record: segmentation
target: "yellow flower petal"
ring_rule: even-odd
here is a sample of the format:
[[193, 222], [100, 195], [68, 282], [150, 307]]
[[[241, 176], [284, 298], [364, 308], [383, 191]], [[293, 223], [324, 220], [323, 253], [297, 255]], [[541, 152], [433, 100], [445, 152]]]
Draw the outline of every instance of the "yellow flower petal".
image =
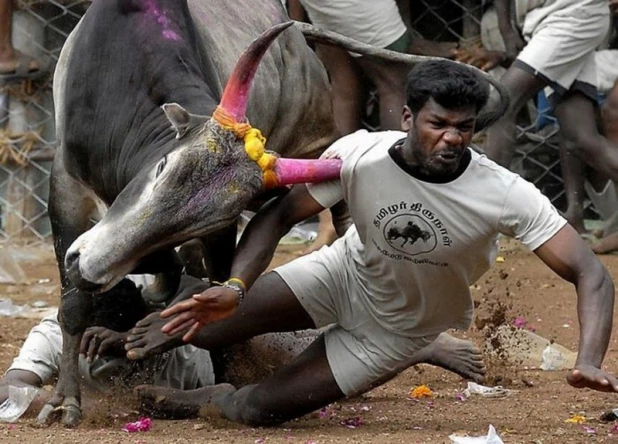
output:
[[409, 394], [409, 397], [417, 399], [422, 398], [428, 397], [432, 397], [433, 393], [429, 387], [425, 385], [421, 385], [412, 389]]

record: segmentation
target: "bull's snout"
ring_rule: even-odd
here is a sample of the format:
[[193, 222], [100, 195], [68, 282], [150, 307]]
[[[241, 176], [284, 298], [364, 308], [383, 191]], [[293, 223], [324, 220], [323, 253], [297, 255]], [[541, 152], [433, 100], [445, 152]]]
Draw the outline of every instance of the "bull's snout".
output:
[[103, 286], [89, 281], [83, 278], [80, 269], [80, 255], [79, 251], [69, 251], [66, 256], [65, 261], [65, 269], [69, 278], [76, 288], [84, 292], [91, 293], [99, 293]]

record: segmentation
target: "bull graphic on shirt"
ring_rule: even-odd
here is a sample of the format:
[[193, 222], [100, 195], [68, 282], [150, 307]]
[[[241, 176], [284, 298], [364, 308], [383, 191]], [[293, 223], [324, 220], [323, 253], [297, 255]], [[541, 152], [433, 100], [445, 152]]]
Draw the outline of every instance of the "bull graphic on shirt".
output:
[[412, 221], [408, 221], [406, 225], [402, 228], [396, 226], [392, 226], [388, 229], [387, 236], [388, 241], [391, 242], [399, 238], [403, 239], [403, 243], [401, 245], [403, 248], [406, 244], [413, 245], [419, 238], [425, 242], [431, 238], [431, 232], [424, 230]]

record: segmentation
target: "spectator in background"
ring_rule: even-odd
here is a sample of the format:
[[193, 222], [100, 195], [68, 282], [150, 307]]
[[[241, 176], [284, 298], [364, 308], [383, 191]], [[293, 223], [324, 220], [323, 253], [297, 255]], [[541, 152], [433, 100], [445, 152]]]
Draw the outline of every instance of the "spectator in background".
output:
[[[306, 19], [305, 13], [314, 26], [326, 30], [336, 32], [366, 44], [405, 53], [453, 58], [457, 42], [435, 42], [412, 36], [404, 23], [395, 0], [340, 0], [336, 1], [320, 0], [288, 0], [288, 13], [292, 19], [302, 21]], [[374, 84], [377, 90], [379, 101], [380, 129], [385, 130], [401, 130], [400, 114], [405, 102], [404, 90], [408, 66], [381, 62], [370, 58], [350, 53], [342, 48], [321, 44], [316, 44], [316, 53], [327, 69], [332, 86], [333, 108], [336, 123], [341, 137], [361, 129], [362, 111], [365, 98], [362, 75], [368, 77]], [[320, 214], [319, 236], [307, 252], [318, 249], [323, 245], [332, 243], [336, 237], [329, 215]]]
[[[588, 237], [584, 224], [583, 205], [586, 191], [605, 218], [614, 211], [605, 207], [616, 201], [613, 185], [608, 184], [608, 177], [618, 178], [618, 154], [615, 150], [618, 140], [601, 136], [597, 130], [597, 85], [608, 84], [608, 77], [614, 76], [615, 67], [602, 65], [613, 52], [596, 52], [596, 48], [606, 39], [609, 21], [608, 0], [519, 0], [515, 1], [495, 0], [495, 7], [499, 29], [503, 41], [493, 48], [481, 48], [458, 51], [457, 59], [488, 70], [500, 65], [509, 69], [501, 79], [511, 93], [512, 105], [509, 113], [488, 133], [487, 156], [507, 166], [512, 158], [516, 115], [527, 101], [545, 87], [553, 90], [550, 99], [561, 127], [561, 167], [567, 199], [565, 216], [578, 232]], [[590, 181], [584, 187], [584, 162], [592, 166], [589, 177]], [[517, 27], [510, 20], [514, 7]], [[523, 41], [520, 30], [528, 42]], [[614, 9], [617, 1], [611, 0]]]
[[13, 47], [11, 37], [11, 23], [12, 19], [11, 14], [11, 0], [0, 0], [0, 85], [14, 83], [35, 77], [41, 74], [41, 68], [38, 62], [33, 58], [22, 53]]

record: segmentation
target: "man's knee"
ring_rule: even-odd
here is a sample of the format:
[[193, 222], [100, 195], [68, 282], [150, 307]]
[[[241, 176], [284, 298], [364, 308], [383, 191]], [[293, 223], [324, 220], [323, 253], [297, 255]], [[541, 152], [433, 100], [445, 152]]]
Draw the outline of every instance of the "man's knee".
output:
[[598, 144], [595, 135], [583, 130], [580, 128], [576, 128], [572, 131], [563, 131], [562, 138], [562, 145], [568, 152], [580, 157], [594, 155]]

